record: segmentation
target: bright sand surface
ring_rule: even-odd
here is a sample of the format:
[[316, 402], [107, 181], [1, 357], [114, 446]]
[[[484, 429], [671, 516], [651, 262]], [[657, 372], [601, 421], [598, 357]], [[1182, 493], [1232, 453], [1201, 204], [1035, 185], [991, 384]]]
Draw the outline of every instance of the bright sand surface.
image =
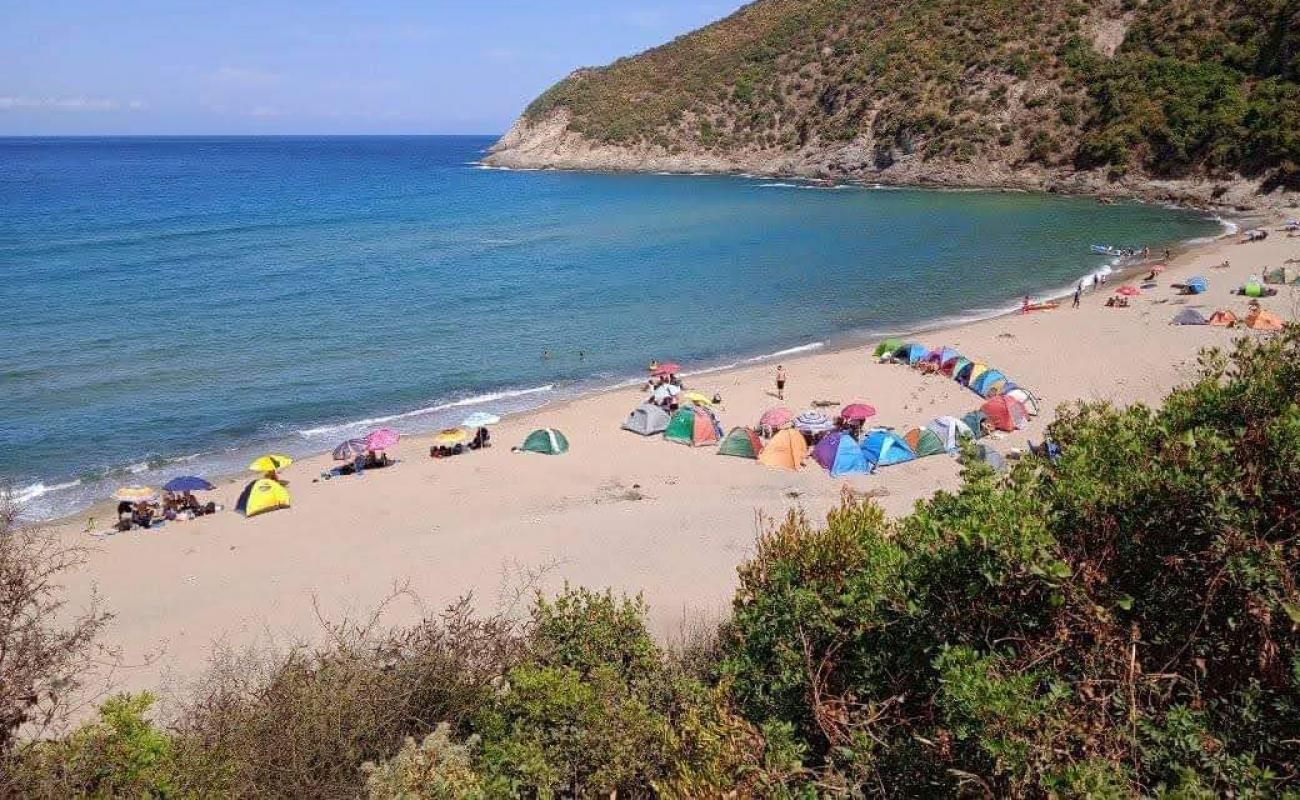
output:
[[[720, 619], [731, 600], [737, 566], [751, 551], [760, 514], [775, 518], [796, 507], [818, 519], [839, 500], [843, 486], [874, 494], [889, 513], [905, 514], [917, 500], [959, 484], [959, 466], [953, 457], [938, 456], [883, 469], [876, 475], [834, 480], [812, 462], [799, 473], [771, 470], [750, 461], [627, 433], [619, 425], [644, 394], [633, 386], [510, 417], [494, 428], [492, 449], [449, 459], [429, 459], [427, 436], [405, 439], [396, 450], [397, 467], [326, 481], [312, 480], [333, 465], [328, 455], [299, 462], [283, 472], [293, 496], [293, 509], [246, 519], [232, 512], [94, 540], [84, 534], [85, 516], [54, 525], [55, 533], [94, 547], [87, 566], [67, 581], [75, 607], [95, 592], [115, 616], [104, 640], [122, 651], [114, 689], [168, 688], [201, 672], [216, 641], [241, 646], [315, 639], [322, 632], [316, 609], [328, 619], [368, 614], [399, 585], [407, 584], [419, 602], [402, 598], [385, 609], [385, 623], [411, 622], [472, 591], [480, 610], [492, 612], [523, 573], [545, 567], [542, 584], [547, 590], [569, 583], [645, 594], [655, 631], [670, 638], [685, 619]], [[1275, 231], [1264, 243], [1242, 244], [1229, 237], [1186, 252], [1128, 309], [1105, 308], [1106, 291], [1120, 286], [1117, 275], [1103, 291], [1085, 293], [1082, 308], [1015, 315], [915, 335], [928, 346], [948, 345], [1000, 369], [1041, 397], [1045, 413], [1022, 431], [986, 440], [1003, 452], [1041, 439], [1052, 408], [1072, 400], [1157, 403], [1171, 387], [1194, 376], [1199, 348], [1229, 345], [1242, 331], [1168, 324], [1181, 307], [1230, 308], [1243, 317], [1248, 300], [1230, 293], [1248, 277], [1300, 254], [1300, 242]], [[961, 416], [982, 404], [974, 393], [941, 376], [925, 377], [904, 366], [875, 363], [867, 346], [786, 358], [786, 405], [798, 413], [816, 400], [865, 401], [879, 409], [875, 422], [902, 430], [943, 415]], [[689, 388], [722, 393], [722, 426], [752, 425], [775, 400], [772, 362], [685, 378]], [[568, 434], [572, 451], [558, 458], [510, 451], [531, 429], [550, 425]], [[1263, 306], [1292, 320], [1300, 303], [1300, 290], [1284, 287]], [[1208, 294], [1180, 298], [1170, 285], [1197, 273], [1209, 278]], [[222, 483], [212, 498], [232, 509], [244, 479]], [[101, 530], [112, 512], [96, 508]], [[1211, 267], [1229, 258], [1229, 269]]]

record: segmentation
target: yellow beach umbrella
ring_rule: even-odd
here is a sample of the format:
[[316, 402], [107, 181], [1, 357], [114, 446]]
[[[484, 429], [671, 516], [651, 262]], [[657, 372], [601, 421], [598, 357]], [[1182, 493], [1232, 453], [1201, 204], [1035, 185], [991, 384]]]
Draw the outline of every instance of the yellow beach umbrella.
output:
[[469, 435], [467, 431], [462, 428], [451, 428], [439, 432], [433, 439], [433, 444], [437, 446], [454, 446], [465, 442], [469, 440]]
[[706, 406], [712, 405], [712, 399], [696, 391], [690, 391], [683, 394], [683, 396], [689, 401], [697, 405]]
[[284, 455], [269, 454], [258, 458], [249, 464], [248, 470], [256, 472], [269, 472], [281, 470], [291, 465], [293, 462], [292, 458]]
[[120, 488], [114, 493], [114, 498], [120, 501], [133, 502], [131, 503], [152, 501], [157, 498], [158, 494], [157, 490], [146, 486], [134, 485]]

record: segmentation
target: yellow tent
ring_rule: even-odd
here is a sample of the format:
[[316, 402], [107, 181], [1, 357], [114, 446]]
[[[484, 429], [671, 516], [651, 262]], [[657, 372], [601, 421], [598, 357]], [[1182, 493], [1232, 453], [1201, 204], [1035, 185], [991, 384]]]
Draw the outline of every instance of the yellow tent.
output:
[[759, 462], [767, 466], [790, 470], [798, 470], [807, 456], [808, 448], [802, 434], [792, 428], [778, 431], [763, 448], [758, 458]]
[[262, 513], [290, 507], [291, 499], [288, 491], [284, 485], [268, 478], [260, 478], [249, 483], [240, 495], [236, 505], [236, 510], [242, 513], [247, 517], [252, 517]]

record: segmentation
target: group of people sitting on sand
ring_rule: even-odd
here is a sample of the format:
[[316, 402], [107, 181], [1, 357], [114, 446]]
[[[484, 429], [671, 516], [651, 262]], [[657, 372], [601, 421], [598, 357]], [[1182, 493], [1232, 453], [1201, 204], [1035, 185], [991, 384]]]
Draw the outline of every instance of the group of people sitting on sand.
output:
[[478, 427], [470, 441], [450, 445], [436, 444], [430, 447], [430, 458], [444, 458], [463, 454], [470, 451], [479, 450], [490, 446], [491, 435], [487, 427]]
[[377, 453], [373, 451], [369, 451], [364, 454], [359, 455], [351, 462], [346, 463], [336, 469], [337, 475], [362, 475], [366, 469], [377, 469], [387, 467], [394, 463], [385, 452]]
[[215, 502], [203, 503], [190, 492], [186, 491], [181, 493], [167, 493], [160, 504], [146, 500], [134, 502], [122, 501], [118, 503], [117, 512], [118, 520], [114, 527], [117, 532], [127, 532], [135, 528], [148, 529], [162, 520], [171, 521], [193, 519], [197, 517], [215, 513], [220, 510]]

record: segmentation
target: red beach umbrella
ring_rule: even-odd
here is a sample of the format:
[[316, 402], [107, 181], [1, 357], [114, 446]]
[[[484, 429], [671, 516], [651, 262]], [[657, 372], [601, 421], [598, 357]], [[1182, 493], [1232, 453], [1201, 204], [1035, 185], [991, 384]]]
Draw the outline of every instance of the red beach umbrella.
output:
[[856, 402], [843, 407], [840, 415], [843, 420], [850, 422], [855, 422], [864, 421], [876, 414], [876, 408], [864, 403]]
[[1119, 288], [1116, 292], [1118, 295], [1131, 297], [1141, 295], [1141, 290], [1134, 286], [1130, 285], [1126, 285]]
[[675, 374], [681, 371], [681, 366], [673, 362], [666, 362], [658, 365], [651, 371], [651, 374], [656, 377], [666, 376]]

